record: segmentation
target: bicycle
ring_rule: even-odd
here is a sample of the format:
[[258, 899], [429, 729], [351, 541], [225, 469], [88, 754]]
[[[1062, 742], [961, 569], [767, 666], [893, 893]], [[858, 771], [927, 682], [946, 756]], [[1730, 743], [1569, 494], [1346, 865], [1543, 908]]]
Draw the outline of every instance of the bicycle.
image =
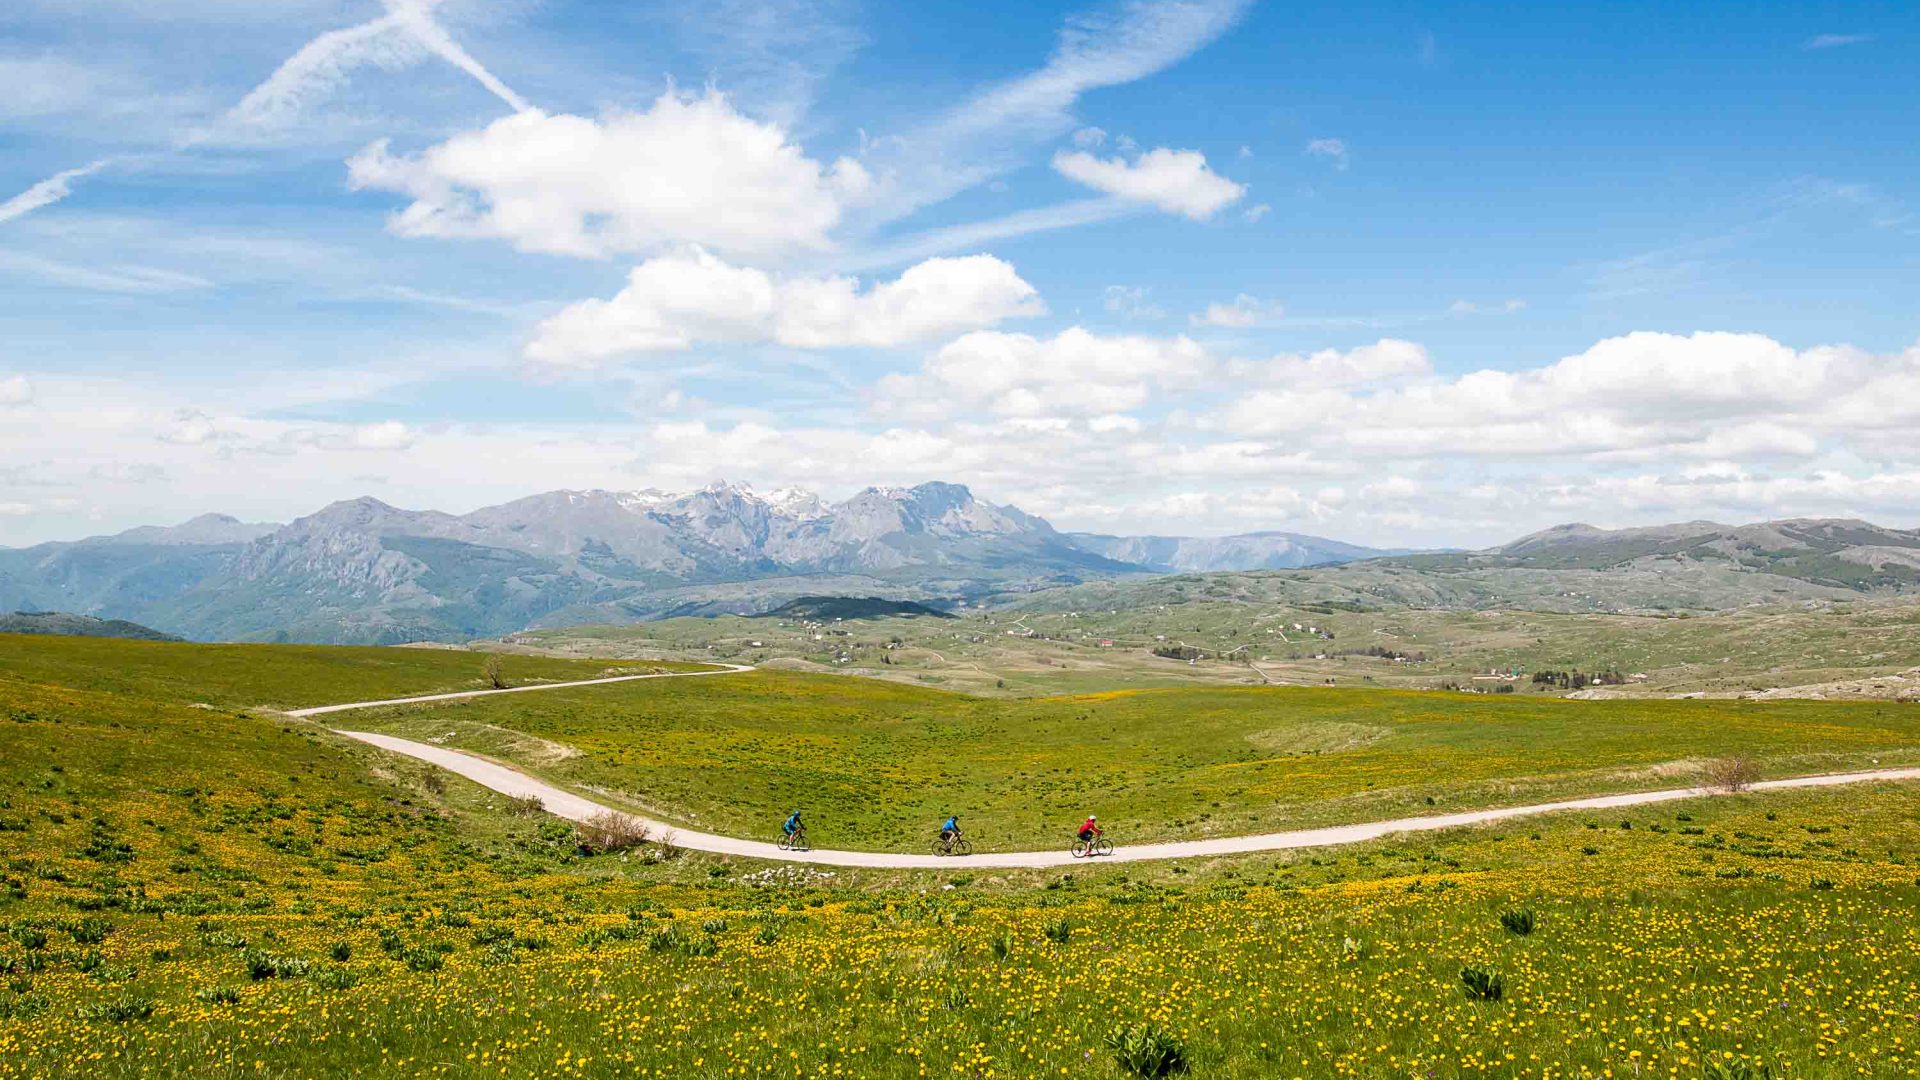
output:
[[810, 844], [807, 837], [805, 827], [801, 826], [789, 834], [783, 834], [777, 845], [780, 851], [806, 852], [810, 850]]
[[932, 842], [932, 854], [936, 856], [963, 856], [970, 855], [972, 850], [970, 842], [963, 836], [956, 834], [950, 838], [937, 836]]
[[1072, 856], [1076, 858], [1086, 858], [1092, 856], [1112, 855], [1113, 851], [1113, 844], [1102, 835], [1097, 835], [1087, 840], [1076, 839], [1071, 851]]

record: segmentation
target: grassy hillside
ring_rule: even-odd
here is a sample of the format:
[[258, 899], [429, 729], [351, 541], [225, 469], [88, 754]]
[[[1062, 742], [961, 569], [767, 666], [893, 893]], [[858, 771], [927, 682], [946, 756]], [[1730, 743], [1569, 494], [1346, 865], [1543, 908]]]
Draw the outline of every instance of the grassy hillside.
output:
[[1502, 804], [1571, 795], [1687, 785], [1699, 759], [1736, 752], [1754, 755], [1773, 776], [1920, 761], [1920, 708], [1902, 704], [1753, 703], [1713, 701], [1577, 702], [1548, 698], [1303, 688], [1171, 689], [1018, 700], [988, 700], [870, 680], [764, 671], [710, 680], [671, 680], [353, 714], [351, 724], [507, 757], [559, 783], [598, 791], [682, 823], [736, 835], [766, 835], [795, 806], [808, 809], [817, 845], [918, 851], [935, 824], [951, 810], [971, 821], [976, 844], [1004, 849], [1064, 845], [1083, 814], [1097, 812], [1123, 842], [1226, 835]]
[[[282, 719], [185, 703], [231, 693], [287, 698], [273, 672], [314, 668], [305, 650], [257, 652], [251, 680], [210, 651], [207, 689], [193, 689], [200, 650], [176, 654], [168, 694], [79, 687], [115, 654], [41, 655], [28, 678], [0, 650], [0, 1078], [480, 1077], [1135, 1076], [1107, 1040], [1151, 1026], [1200, 1078], [1464, 1076], [1858, 1077], [1907, 1075], [1920, 1065], [1909, 1019], [1920, 1011], [1920, 836], [1909, 785], [1755, 795], [1384, 841], [1340, 850], [1174, 864], [978, 874], [960, 863], [940, 874], [777, 869], [648, 846], [625, 855], [578, 856], [568, 826], [514, 812], [489, 792]], [[1499, 1000], [1470, 997], [1461, 978], [1466, 967], [1500, 976]], [[715, 690], [732, 677], [675, 684]]]
[[174, 641], [179, 639], [133, 622], [116, 619], [103, 619], [91, 616], [42, 611], [17, 611], [10, 614], [0, 614], [0, 634], [44, 634], [74, 636], [92, 636], [164, 641]]
[[[44, 682], [149, 699], [228, 706], [290, 709], [338, 702], [486, 688], [486, 654], [463, 650], [345, 646], [215, 645], [0, 634], [0, 688], [10, 681]], [[655, 662], [627, 664], [511, 655], [501, 657], [502, 675], [511, 684], [588, 679], [613, 674], [682, 668], [690, 665]]]

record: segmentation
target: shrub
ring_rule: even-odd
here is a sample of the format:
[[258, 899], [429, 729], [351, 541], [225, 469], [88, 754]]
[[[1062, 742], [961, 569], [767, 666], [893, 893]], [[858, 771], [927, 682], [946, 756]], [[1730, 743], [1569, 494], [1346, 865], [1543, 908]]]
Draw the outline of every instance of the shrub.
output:
[[1508, 931], [1518, 936], [1528, 936], [1534, 931], [1536, 923], [1534, 912], [1528, 909], [1517, 909], [1502, 912], [1499, 918], [1501, 925]]
[[0, 1020], [16, 1019], [21, 1020], [31, 1019], [46, 1012], [51, 1003], [49, 998], [41, 994], [22, 993], [15, 997], [0, 1000]]
[[69, 926], [68, 930], [76, 943], [88, 945], [98, 944], [106, 938], [112, 929], [111, 924], [101, 919], [89, 918]]
[[1504, 979], [1497, 971], [1489, 971], [1467, 965], [1461, 970], [1460, 978], [1468, 997], [1477, 1000], [1495, 1002], [1502, 1000], [1504, 993]]
[[776, 943], [779, 937], [778, 927], [771, 923], [764, 923], [760, 928], [755, 936], [755, 941], [762, 946], [770, 946]]
[[345, 990], [355, 985], [358, 980], [357, 974], [350, 969], [342, 967], [326, 967], [317, 972], [312, 979], [315, 984], [327, 990]]
[[607, 812], [596, 815], [575, 828], [577, 844], [584, 854], [594, 855], [630, 849], [646, 842], [649, 836], [649, 829], [645, 823], [629, 815]]
[[76, 1015], [83, 1020], [106, 1020], [116, 1022], [125, 1022], [147, 1019], [153, 1014], [154, 1004], [151, 999], [132, 995], [124, 995], [119, 998], [85, 1005], [76, 1010]]
[[692, 957], [706, 957], [716, 955], [719, 950], [719, 944], [710, 936], [704, 933], [689, 938], [685, 941], [680, 950], [684, 955]]
[[343, 963], [349, 960], [352, 954], [352, 946], [346, 941], [336, 941], [329, 947], [329, 955], [334, 961]]
[[702, 930], [709, 934], [717, 934], [725, 932], [728, 927], [728, 920], [715, 918], [702, 921]]
[[1817, 890], [1831, 890], [1835, 888], [1835, 882], [1830, 879], [1822, 877], [1813, 877], [1810, 883], [1812, 889]]
[[409, 969], [418, 972], [429, 972], [437, 970], [444, 964], [443, 953], [430, 948], [413, 948], [405, 951], [401, 958]]
[[25, 950], [35, 950], [44, 949], [48, 942], [48, 936], [44, 931], [32, 926], [17, 923], [8, 930], [9, 936]]
[[310, 971], [310, 961], [300, 958], [287, 957], [270, 954], [262, 950], [250, 950], [243, 955], [243, 963], [250, 978], [257, 981], [272, 978], [292, 978], [304, 976]]
[[531, 817], [543, 814], [545, 810], [543, 801], [537, 796], [528, 795], [517, 797], [510, 797], [508, 801], [508, 810], [515, 815]]
[[1110, 1032], [1104, 1040], [1122, 1071], [1150, 1080], [1185, 1073], [1189, 1070], [1186, 1048], [1176, 1036], [1152, 1023], [1125, 1024]]
[[195, 993], [195, 998], [203, 1003], [224, 1005], [237, 1003], [240, 998], [238, 991], [230, 986], [203, 988]]
[[994, 959], [1003, 961], [1009, 958], [1013, 952], [1014, 936], [1010, 930], [1002, 930], [991, 937], [989, 941], [989, 949]]
[[1072, 925], [1070, 921], [1064, 918], [1047, 921], [1043, 927], [1043, 933], [1048, 939], [1061, 944], [1067, 943], [1070, 939], [1072, 932]]
[[1703, 766], [1702, 775], [1708, 787], [1731, 795], [1746, 790], [1759, 778], [1759, 767], [1748, 757], [1733, 755], [1710, 760]]
[[668, 952], [677, 949], [683, 940], [677, 924], [669, 923], [652, 932], [647, 941], [649, 950], [655, 952]]

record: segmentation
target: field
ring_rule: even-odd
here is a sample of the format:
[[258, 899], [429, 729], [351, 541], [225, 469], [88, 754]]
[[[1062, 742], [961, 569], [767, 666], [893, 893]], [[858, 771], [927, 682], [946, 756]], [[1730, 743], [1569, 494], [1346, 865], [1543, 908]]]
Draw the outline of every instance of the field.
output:
[[[1156, 1049], [1175, 1053], [1193, 1076], [1820, 1077], [1905, 1075], [1920, 1067], [1912, 1019], [1920, 1013], [1920, 819], [1910, 784], [1711, 798], [1596, 818], [1574, 815], [1285, 855], [1048, 871], [826, 872], [725, 860], [652, 843], [622, 854], [580, 856], [570, 828], [447, 776], [239, 703], [457, 687], [477, 677], [471, 653], [260, 648], [240, 664], [218, 650], [53, 639], [0, 652], [0, 1077], [633, 1076], [1153, 1076]], [[890, 727], [904, 745], [960, 734], [967, 754], [1025, 734], [1054, 770], [1077, 710], [1097, 709], [1147, 752], [1161, 694], [1074, 703], [958, 700], [956, 719], [930, 706], [951, 696], [863, 680], [765, 674], [605, 686], [612, 713], [573, 690], [506, 698], [601, 739], [650, 715], [680, 719], [624, 746], [630, 757], [678, 726], [711, 740], [755, 698], [765, 713], [737, 720], [742, 732], [850, 686], [872, 696], [861, 719], [823, 709], [808, 739], [853, 721], [873, 747]], [[1560, 725], [1539, 761], [1604, 752], [1608, 739], [1659, 742], [1651, 757], [1681, 758], [1732, 732], [1784, 756], [1839, 740], [1842, 755], [1919, 744], [1898, 706], [1664, 702], [1629, 735]], [[1648, 705], [1396, 695], [1394, 734], [1362, 748], [1319, 744], [1304, 792], [1362, 790], [1371, 769], [1406, 770], [1449, 743], [1410, 744], [1362, 770], [1338, 762], [1437, 731], [1493, 742], [1570, 717]], [[1228, 705], [1196, 723], [1223, 747], [1243, 724], [1341, 724], [1364, 707], [1362, 694], [1231, 690], [1294, 703], [1271, 717]], [[1208, 737], [1146, 756], [1145, 772], [1113, 783], [1153, 800], [1153, 770], [1199, 769]], [[885, 763], [826, 742], [806, 760], [857, 776]], [[128, 673], [143, 664], [169, 677], [150, 692]], [[473, 722], [470, 704], [431, 712], [452, 726]]]
[[[1035, 595], [1044, 610], [963, 612], [959, 618], [862, 620], [821, 625], [764, 618], [677, 619], [620, 627], [581, 627], [516, 635], [515, 640], [565, 655], [721, 659], [861, 675], [992, 696], [1027, 696], [1154, 686], [1281, 685], [1494, 689], [1488, 671], [1523, 672], [1512, 688], [1521, 694], [1565, 692], [1531, 682], [1531, 672], [1552, 671], [1643, 675], [1614, 691], [1634, 695], [1735, 694], [1911, 672], [1873, 697], [1920, 690], [1920, 609], [1912, 600], [1764, 607], [1712, 613], [1625, 614], [1442, 610], [1400, 606], [1283, 603], [1258, 588], [1273, 575], [1233, 575], [1223, 579], [1177, 578], [1130, 586], [1094, 586]], [[1203, 654], [1193, 663], [1156, 656], [1152, 650], [1185, 646]], [[1062, 594], [1127, 606], [1067, 609]]]
[[1096, 812], [1122, 842], [1199, 838], [1541, 801], [1564, 796], [1691, 785], [1702, 759], [1737, 753], [1753, 756], [1772, 777], [1920, 762], [1920, 707], [1891, 703], [1684, 701], [1608, 702], [1331, 688], [1186, 688], [994, 701], [879, 681], [774, 671], [702, 680], [667, 680], [351, 714], [341, 722], [506, 758], [563, 786], [592, 791], [669, 821], [732, 835], [767, 837], [790, 809], [805, 808], [817, 846], [918, 852], [945, 813], [960, 812], [981, 851], [1063, 846], [1085, 813]]

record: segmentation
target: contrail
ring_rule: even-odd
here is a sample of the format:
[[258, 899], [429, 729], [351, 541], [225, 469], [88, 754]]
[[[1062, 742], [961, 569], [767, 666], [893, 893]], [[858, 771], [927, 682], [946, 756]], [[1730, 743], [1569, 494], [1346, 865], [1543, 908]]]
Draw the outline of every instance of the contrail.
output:
[[83, 166], [67, 169], [36, 183], [0, 205], [0, 224], [61, 200], [70, 193], [72, 181], [91, 175], [114, 162], [114, 158], [103, 158]]
[[420, 43], [447, 62], [464, 71], [517, 112], [524, 112], [530, 107], [527, 101], [508, 87], [462, 48], [430, 15], [430, 9], [438, 0], [422, 3], [403, 0], [388, 0], [390, 11]]
[[[227, 112], [222, 120], [248, 129], [265, 130], [283, 126], [314, 101], [325, 98], [345, 83], [355, 69], [370, 66], [393, 69], [409, 66], [430, 53], [468, 74], [516, 112], [528, 110], [530, 104], [463, 49], [430, 15], [440, 0], [386, 0], [387, 14], [360, 24], [321, 33], [293, 54]], [[0, 205], [0, 224], [66, 199], [74, 181], [90, 175], [120, 159], [105, 158], [49, 176]], [[178, 152], [217, 138], [216, 128], [200, 128], [186, 134], [173, 145]]]

